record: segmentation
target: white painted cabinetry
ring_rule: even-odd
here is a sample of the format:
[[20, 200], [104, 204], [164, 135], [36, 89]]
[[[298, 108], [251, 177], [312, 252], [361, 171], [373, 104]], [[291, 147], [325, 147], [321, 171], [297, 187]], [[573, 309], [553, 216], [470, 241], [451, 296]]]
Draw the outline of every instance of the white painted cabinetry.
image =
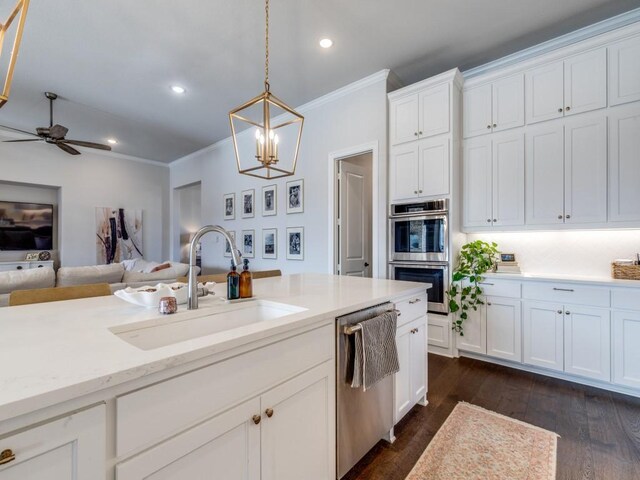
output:
[[497, 297], [487, 297], [486, 302], [486, 343], [487, 355], [516, 362], [522, 362], [521, 343], [522, 334], [521, 311], [521, 303], [519, 299], [513, 299]]
[[640, 311], [631, 311], [617, 310], [613, 312], [613, 376], [612, 381], [619, 385], [640, 389]]
[[608, 68], [609, 90], [609, 106], [613, 106], [629, 102], [640, 101], [640, 36], [634, 36], [611, 44], [608, 48], [609, 64]]
[[393, 148], [391, 152], [390, 165], [390, 192], [391, 198], [395, 201], [400, 201], [414, 199], [419, 195], [419, 169], [420, 165], [419, 154], [419, 147], [417, 142], [398, 146]]
[[564, 371], [564, 314], [563, 305], [549, 302], [525, 301], [523, 305], [523, 363], [559, 371]]
[[396, 145], [415, 140], [419, 137], [419, 95], [415, 94], [395, 101], [390, 103], [390, 141], [391, 145]]
[[58, 480], [105, 479], [106, 432], [105, 405], [100, 405], [54, 421], [0, 439], [0, 451], [10, 450], [15, 456], [14, 460], [0, 466], [0, 479], [5, 480]]
[[400, 365], [400, 371], [396, 374], [395, 385], [395, 406], [394, 419], [396, 423], [417, 403], [425, 401], [427, 390], [427, 373], [426, 369], [427, 363], [427, 341], [426, 318], [422, 317], [398, 328], [396, 340]]
[[564, 60], [550, 63], [532, 69], [526, 72], [526, 122], [530, 124], [585, 112], [606, 107], [607, 101], [607, 67], [606, 48], [600, 48], [595, 50], [572, 56]]
[[496, 132], [524, 125], [525, 118], [524, 103], [524, 78], [523, 74], [519, 74], [498, 80], [492, 83], [478, 86], [465, 91], [463, 106], [463, 129], [465, 138]]
[[482, 227], [524, 225], [525, 194], [524, 189], [524, 137], [522, 132], [508, 132], [497, 136], [477, 138], [465, 141], [463, 172], [464, 210], [463, 222], [465, 227]]
[[566, 373], [582, 376], [606, 382], [610, 381], [610, 315], [609, 310], [575, 305], [577, 306], [566, 306], [564, 314], [564, 346], [565, 362], [564, 369]]
[[[640, 146], [640, 104], [618, 107], [610, 111], [609, 118], [609, 222], [640, 222], [640, 162], [639, 158]], [[637, 66], [640, 72], [640, 59]], [[640, 84], [640, 77], [637, 82]]]
[[31, 269], [48, 267], [49, 268], [53, 268], [55, 262], [51, 261], [16, 261], [14, 262], [0, 262], [0, 272], [7, 271], [24, 270]]

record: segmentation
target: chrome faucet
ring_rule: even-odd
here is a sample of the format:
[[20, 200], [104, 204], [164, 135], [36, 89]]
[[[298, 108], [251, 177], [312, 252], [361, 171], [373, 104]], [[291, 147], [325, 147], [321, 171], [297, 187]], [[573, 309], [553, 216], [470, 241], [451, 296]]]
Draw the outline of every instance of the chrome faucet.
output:
[[217, 226], [209, 225], [203, 227], [196, 232], [191, 241], [189, 249], [189, 261], [188, 284], [188, 310], [198, 309], [198, 299], [196, 269], [196, 248], [198, 243], [203, 236], [210, 232], [216, 232], [221, 234], [230, 245], [233, 265], [238, 266], [241, 262], [241, 253], [237, 248], [235, 242], [224, 228]]

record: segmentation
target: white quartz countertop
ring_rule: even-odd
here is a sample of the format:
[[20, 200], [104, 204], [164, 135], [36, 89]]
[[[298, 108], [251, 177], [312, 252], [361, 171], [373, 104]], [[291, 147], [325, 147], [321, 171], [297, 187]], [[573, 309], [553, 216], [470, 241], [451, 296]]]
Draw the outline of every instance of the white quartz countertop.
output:
[[[254, 280], [254, 296], [258, 299], [274, 301], [308, 309], [301, 312], [232, 329], [150, 350], [142, 350], [124, 341], [108, 329], [131, 323], [167, 319], [154, 308], [149, 309], [130, 304], [114, 296], [12, 307], [0, 308], [0, 422], [160, 371], [196, 360], [275, 335], [387, 301], [394, 297], [424, 292], [430, 285], [419, 283], [316, 274], [301, 274]], [[200, 310], [187, 312], [186, 305], [179, 306], [179, 312], [171, 317], [189, 318], [221, 304], [216, 297], [200, 298]], [[226, 285], [216, 285], [216, 295], [224, 295]]]
[[522, 281], [537, 281], [544, 282], [581, 284], [612, 287], [631, 287], [640, 288], [640, 281], [615, 279], [608, 277], [569, 275], [549, 274], [530, 274], [524, 273], [520, 274], [500, 273], [488, 273], [482, 276], [488, 278]]

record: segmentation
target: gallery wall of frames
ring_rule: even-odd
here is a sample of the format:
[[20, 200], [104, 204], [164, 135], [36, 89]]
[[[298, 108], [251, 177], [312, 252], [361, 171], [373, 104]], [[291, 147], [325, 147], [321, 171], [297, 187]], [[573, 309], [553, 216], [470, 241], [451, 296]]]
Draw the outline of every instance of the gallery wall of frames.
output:
[[[234, 239], [244, 258], [278, 259], [279, 241], [284, 242], [286, 260], [304, 260], [304, 226], [288, 226], [282, 230], [276, 227], [270, 228], [263, 228], [258, 232], [253, 226], [252, 220], [258, 216], [265, 217], [276, 217], [280, 215], [292, 215], [290, 224], [295, 225], [295, 214], [304, 213], [304, 179], [297, 179], [285, 183], [285, 205], [278, 205], [278, 184], [264, 185], [260, 190], [252, 189], [244, 190], [238, 193], [234, 192], [224, 194], [222, 199], [223, 203], [223, 219], [227, 221], [239, 219], [243, 220], [242, 230], [229, 230], [230, 235]], [[224, 256], [231, 257], [230, 243], [226, 242]], [[246, 229], [244, 224], [246, 219]]]

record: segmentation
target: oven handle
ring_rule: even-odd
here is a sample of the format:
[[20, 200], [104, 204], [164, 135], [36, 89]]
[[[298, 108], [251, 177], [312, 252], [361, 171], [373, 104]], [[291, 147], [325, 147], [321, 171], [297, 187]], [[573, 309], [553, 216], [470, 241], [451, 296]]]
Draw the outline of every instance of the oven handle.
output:
[[430, 214], [426, 214], [414, 215], [416, 214], [408, 215], [402, 215], [390, 216], [389, 218], [391, 222], [404, 221], [409, 221], [432, 220], [444, 220], [445, 222], [448, 220], [448, 216], [445, 211], [445, 213]]
[[444, 270], [449, 270], [449, 264], [447, 263], [419, 262], [421, 263], [411, 262], [413, 263], [405, 262], [392, 261], [388, 262], [390, 266], [394, 266], [414, 268], [418, 269], [429, 268]]

